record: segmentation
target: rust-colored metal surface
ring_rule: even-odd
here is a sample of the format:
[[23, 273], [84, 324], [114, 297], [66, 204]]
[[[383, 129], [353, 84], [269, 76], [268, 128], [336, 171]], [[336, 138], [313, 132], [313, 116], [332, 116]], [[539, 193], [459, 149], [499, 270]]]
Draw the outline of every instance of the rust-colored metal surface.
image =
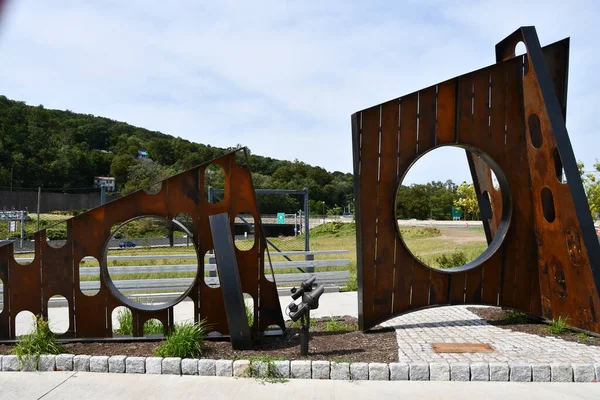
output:
[[[255, 336], [273, 324], [285, 329], [275, 283], [266, 279], [264, 272], [264, 252], [266, 244], [260, 225], [260, 219], [251, 178], [250, 171], [236, 163], [236, 157], [245, 156], [245, 150], [233, 152], [162, 181], [156, 194], [140, 190], [75, 217], [67, 220], [67, 241], [62, 248], [53, 248], [46, 242], [46, 230], [35, 233], [35, 259], [28, 265], [20, 265], [14, 260], [12, 243], [0, 247], [0, 278], [4, 284], [3, 297], [4, 306], [0, 316], [0, 339], [15, 339], [15, 318], [20, 311], [28, 311], [48, 318], [48, 300], [55, 295], [62, 295], [68, 300], [69, 330], [58, 337], [69, 338], [111, 338], [113, 334], [111, 315], [116, 306], [127, 306], [133, 313], [133, 336], [142, 337], [144, 323], [153, 317], [161, 321], [167, 333], [173, 328], [173, 307], [187, 296], [194, 302], [194, 317], [196, 321], [206, 318], [211, 330], [227, 335], [229, 331], [221, 288], [209, 288], [204, 281], [204, 255], [214, 248], [209, 221], [209, 215], [229, 213], [232, 233], [235, 216], [241, 213], [252, 213], [255, 223], [255, 242], [253, 247], [246, 251], [235, 250], [243, 292], [252, 296], [255, 304], [252, 335]], [[160, 305], [139, 304], [124, 296], [114, 285], [108, 273], [106, 257], [108, 241], [111, 237], [111, 227], [144, 216], [155, 216], [172, 220], [180, 213], [187, 213], [193, 221], [192, 235], [199, 262], [195, 281], [176, 301]], [[100, 290], [95, 296], [88, 296], [80, 290], [79, 264], [85, 256], [92, 256], [100, 261]], [[224, 199], [216, 205], [208, 203], [205, 191], [205, 170], [214, 163], [224, 170]]]
[[[600, 249], [565, 124], [569, 39], [541, 48], [534, 27], [522, 27], [496, 46], [496, 64], [352, 114], [357, 232], [359, 316], [360, 329], [366, 330], [394, 316], [425, 307], [456, 304], [487, 304], [508, 307], [548, 319], [567, 316], [569, 325], [600, 333], [599, 307]], [[395, 212], [396, 191], [408, 169], [424, 153], [446, 144], [465, 148], [482, 212], [489, 248], [471, 263], [450, 271], [428, 268], [412, 255], [399, 235]], [[527, 54], [515, 57], [514, 48], [520, 40], [525, 43]], [[492, 170], [499, 182], [494, 186]]]
[[487, 353], [495, 351], [495, 350], [490, 344], [484, 343], [432, 343], [431, 346], [433, 350], [437, 353]]

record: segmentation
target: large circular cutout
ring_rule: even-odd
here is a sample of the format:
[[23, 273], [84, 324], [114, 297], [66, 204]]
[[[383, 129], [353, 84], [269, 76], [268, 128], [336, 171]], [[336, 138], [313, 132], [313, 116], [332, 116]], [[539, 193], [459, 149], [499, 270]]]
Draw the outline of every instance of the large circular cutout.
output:
[[[508, 228], [512, 207], [507, 180], [497, 164], [486, 154], [474, 148], [453, 146], [442, 146], [429, 151], [414, 162], [401, 180], [396, 192], [395, 213], [399, 235], [410, 253], [425, 266], [448, 272], [456, 272], [474, 268], [492, 255], [502, 242]], [[468, 157], [472, 157], [471, 163], [485, 177], [479, 179], [477, 187], [473, 182]], [[491, 172], [488, 176], [486, 164]]]
[[163, 309], [176, 304], [188, 294], [197, 276], [199, 259], [191, 231], [186, 226], [185, 219], [182, 224], [180, 213], [174, 220], [157, 216], [143, 216], [132, 219], [111, 229], [111, 235], [105, 246], [104, 254], [101, 265], [109, 290], [124, 303], [133, 308], [152, 310]]

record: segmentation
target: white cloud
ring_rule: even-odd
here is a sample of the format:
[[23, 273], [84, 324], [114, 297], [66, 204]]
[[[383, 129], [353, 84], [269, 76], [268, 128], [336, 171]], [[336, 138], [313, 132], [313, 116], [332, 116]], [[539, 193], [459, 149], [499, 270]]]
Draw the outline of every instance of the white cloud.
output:
[[[0, 41], [3, 64], [0, 86], [7, 97], [56, 108], [100, 115], [214, 146], [248, 145], [255, 154], [293, 160], [297, 159], [333, 170], [352, 171], [350, 117], [351, 113], [494, 62], [494, 45], [521, 25], [536, 25], [543, 45], [572, 35], [569, 93], [568, 125], [576, 156], [591, 166], [596, 156], [594, 144], [598, 144], [598, 124], [594, 124], [594, 100], [599, 87], [597, 47], [600, 35], [595, 23], [599, 8], [593, 1], [568, 2], [466, 1], [436, 1], [372, 2], [365, 4], [343, 2], [227, 1], [183, 1], [168, 5], [158, 1], [97, 2], [14, 0], [6, 11]], [[443, 161], [424, 161], [422, 181], [451, 179], [463, 181], [466, 169], [451, 173], [444, 166], [456, 163], [455, 158]]]

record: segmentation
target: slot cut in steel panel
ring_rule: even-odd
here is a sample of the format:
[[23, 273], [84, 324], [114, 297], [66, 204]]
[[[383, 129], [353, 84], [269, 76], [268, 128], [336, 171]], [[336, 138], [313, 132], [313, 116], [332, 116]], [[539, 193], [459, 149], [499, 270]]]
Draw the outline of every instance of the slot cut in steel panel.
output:
[[[522, 27], [496, 45], [496, 64], [352, 114], [352, 127], [357, 233], [359, 327], [365, 331], [394, 316], [426, 307], [457, 304], [485, 304], [508, 307], [547, 319], [567, 318], [570, 325], [600, 334], [600, 297], [600, 248], [565, 124], [569, 51], [569, 38], [542, 48], [534, 27]], [[483, 254], [469, 264], [450, 270], [430, 269], [412, 255], [399, 234], [396, 218], [396, 192], [410, 166], [424, 153], [443, 145], [452, 145], [465, 149], [483, 217], [484, 228], [489, 247]], [[522, 41], [528, 50], [525, 55], [515, 56], [515, 46]], [[497, 178], [500, 190], [494, 187], [492, 171]]]

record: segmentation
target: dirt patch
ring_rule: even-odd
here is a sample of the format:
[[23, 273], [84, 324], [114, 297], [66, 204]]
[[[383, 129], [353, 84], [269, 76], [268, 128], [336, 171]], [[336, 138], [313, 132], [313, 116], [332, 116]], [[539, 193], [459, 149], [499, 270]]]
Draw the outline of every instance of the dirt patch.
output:
[[531, 319], [527, 319], [521, 323], [513, 323], [507, 320], [508, 311], [498, 307], [473, 308], [469, 307], [469, 311], [486, 320], [490, 324], [503, 329], [532, 334], [544, 337], [555, 337], [560, 338], [566, 341], [574, 342], [594, 346], [600, 346], [600, 338], [577, 332], [567, 331], [561, 334], [549, 334], [547, 330], [549, 325]]
[[[333, 318], [340, 324], [347, 327], [345, 331], [327, 332], [326, 327], [331, 318], [324, 318], [311, 320], [311, 333], [309, 345], [309, 357], [302, 357], [299, 353], [299, 329], [294, 326], [288, 328], [283, 336], [261, 338], [255, 345], [254, 350], [234, 351], [229, 341], [206, 341], [206, 351], [202, 358], [217, 359], [245, 359], [257, 356], [269, 356], [275, 358], [291, 360], [301, 359], [326, 360], [342, 362], [394, 362], [398, 360], [398, 350], [395, 331], [391, 328], [375, 327], [372, 333], [363, 333], [356, 330], [358, 326], [356, 318], [348, 317]], [[64, 344], [68, 352], [74, 354], [99, 355], [152, 356], [161, 342], [136, 342], [132, 343], [112, 342], [93, 342], [89, 343], [74, 343]], [[6, 345], [0, 345], [0, 354], [8, 354], [14, 346]]]

